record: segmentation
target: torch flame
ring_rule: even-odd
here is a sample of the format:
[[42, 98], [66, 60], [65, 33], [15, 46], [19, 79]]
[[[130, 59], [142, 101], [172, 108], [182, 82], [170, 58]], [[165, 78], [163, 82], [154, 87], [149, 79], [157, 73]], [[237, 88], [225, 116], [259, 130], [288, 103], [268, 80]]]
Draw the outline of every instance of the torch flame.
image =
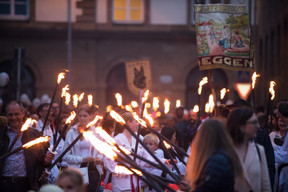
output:
[[109, 112], [113, 110], [113, 107], [110, 105], [109, 104], [106, 108], [106, 112]]
[[96, 150], [100, 151], [99, 152], [107, 157], [112, 160], [116, 160], [115, 159], [117, 156], [116, 152], [106, 143], [102, 141], [97, 138], [96, 137], [91, 131], [85, 131], [87, 132], [83, 132], [83, 134], [84, 138], [90, 142]]
[[275, 95], [274, 86], [276, 85], [275, 81], [270, 81], [270, 86], [269, 91], [271, 94], [271, 99], [272, 101], [275, 97]]
[[181, 105], [181, 101], [180, 100], [176, 100], [176, 108], [180, 107]]
[[71, 98], [71, 94], [67, 92], [65, 94], [65, 104], [68, 105], [69, 105]]
[[93, 121], [89, 122], [86, 126], [86, 128], [88, 128], [94, 125], [99, 121], [97, 120], [103, 119], [103, 117], [98, 115], [96, 115]]
[[131, 105], [125, 105], [125, 109], [130, 112], [132, 113], [133, 111], [133, 109]]
[[138, 103], [135, 101], [131, 101], [131, 106], [134, 108], [138, 107]]
[[159, 101], [158, 97], [154, 97], [153, 100], [153, 110], [156, 111], [157, 111], [157, 110], [159, 107]]
[[229, 89], [223, 88], [222, 90], [221, 88], [220, 94], [220, 98], [221, 100], [224, 99], [226, 93], [229, 92]]
[[103, 128], [99, 126], [95, 128], [95, 132], [101, 136], [101, 138], [103, 138], [107, 143], [111, 145], [115, 145], [116, 143], [114, 139], [104, 130], [103, 129]]
[[57, 84], [60, 84], [62, 79], [66, 78], [65, 77], [65, 73], [63, 72], [61, 73], [59, 73], [57, 81]]
[[207, 83], [208, 83], [208, 77], [203, 77], [205, 78], [201, 78], [203, 79], [199, 82], [198, 95], [201, 95], [202, 91], [202, 86]]
[[254, 72], [252, 76], [252, 89], [256, 88], [255, 87], [256, 81], [257, 78], [261, 76], [260, 74], [256, 74], [256, 72]]
[[210, 107], [209, 112], [212, 113], [214, 108], [215, 103], [214, 102], [213, 94], [210, 94], [209, 97], [209, 105]]
[[40, 143], [47, 142], [51, 139], [50, 138], [49, 136], [44, 136], [46, 137], [40, 137], [36, 139], [29, 142], [28, 142], [21, 147], [28, 149], [26, 148], [28, 148], [32, 146]]
[[88, 101], [88, 105], [91, 106], [92, 106], [93, 102], [93, 97], [90, 93], [87, 97]]
[[[122, 174], [131, 175], [135, 173], [132, 172], [124, 166], [116, 165], [114, 171], [115, 173]], [[141, 176], [143, 175], [141, 171], [137, 170], [138, 169], [131, 168], [131, 170], [133, 170], [137, 175]]]
[[165, 141], [163, 141], [163, 143], [167, 149], [170, 149], [171, 147], [172, 146]]
[[20, 131], [22, 132], [26, 130], [30, 127], [35, 123], [36, 123], [38, 122], [34, 119], [30, 118], [28, 118], [22, 126]]
[[76, 109], [78, 105], [78, 96], [79, 95], [75, 94], [73, 96], [73, 105]]
[[122, 125], [126, 124], [125, 120], [117, 113], [113, 110], [110, 111], [110, 116]]
[[[131, 153], [131, 151], [130, 151], [124, 147], [123, 146], [119, 146], [119, 147], [125, 154], [130, 155]], [[115, 147], [113, 147], [113, 150], [117, 152], [121, 152]]]
[[166, 98], [164, 101], [164, 113], [167, 114], [168, 113], [170, 109], [169, 110], [170, 106], [170, 101]]
[[205, 112], [208, 113], [209, 113], [210, 109], [210, 104], [208, 103], [206, 103], [205, 108]]
[[85, 92], [81, 93], [78, 99], [79, 103], [80, 102], [83, 100], [84, 96], [85, 93], [83, 93]]
[[153, 127], [154, 125], [154, 121], [151, 115], [148, 114], [143, 116], [148, 120], [150, 125]]
[[147, 101], [149, 94], [149, 90], [146, 90], [142, 98], [142, 103], [145, 103]]
[[193, 112], [198, 113], [199, 111], [199, 106], [197, 105], [195, 105], [193, 109]]
[[122, 106], [122, 97], [120, 93], [116, 93], [115, 95], [116, 101], [117, 99], [117, 104], [118, 106]]
[[139, 118], [139, 116], [135, 113], [132, 114], [134, 119], [140, 124], [144, 127], [147, 127], [147, 125], [145, 121], [143, 119]]
[[62, 89], [61, 97], [65, 97], [66, 93], [69, 89], [69, 85], [67, 85], [63, 88]]
[[67, 119], [65, 123], [65, 124], [69, 124], [73, 121], [76, 116], [76, 115], [75, 111], [72, 111], [70, 115]]

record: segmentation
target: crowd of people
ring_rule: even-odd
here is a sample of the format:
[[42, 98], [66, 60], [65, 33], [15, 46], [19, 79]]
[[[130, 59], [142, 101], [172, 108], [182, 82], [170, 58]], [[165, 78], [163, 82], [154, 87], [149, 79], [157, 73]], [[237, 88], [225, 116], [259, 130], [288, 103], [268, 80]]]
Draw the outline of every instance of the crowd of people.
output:
[[[178, 107], [172, 112], [168, 114], [154, 115], [153, 131], [141, 126], [132, 113], [118, 106], [112, 108], [123, 117], [126, 123], [124, 126], [111, 117], [109, 112], [101, 114], [97, 107], [83, 104], [75, 109], [71, 106], [60, 107], [58, 103], [53, 103], [50, 108], [49, 103], [43, 103], [38, 106], [28, 108], [15, 101], [7, 103], [0, 118], [0, 191], [6, 192], [17, 191], [63, 191], [67, 192], [78, 191], [96, 192], [106, 191], [143, 192], [159, 191], [155, 184], [163, 190], [188, 191], [221, 191], [225, 192], [234, 191], [244, 192], [251, 191], [279, 191], [283, 192], [288, 191], [288, 168], [284, 166], [288, 163], [288, 137], [286, 137], [288, 128], [288, 102], [284, 101], [279, 102], [272, 115], [268, 115], [260, 106], [255, 109], [246, 101], [238, 100], [231, 105], [220, 105], [214, 113], [201, 116], [193, 110], [187, 110], [182, 106]], [[121, 166], [130, 167], [129, 163], [112, 160], [95, 149], [91, 143], [82, 136], [83, 132], [89, 131], [101, 141], [105, 141], [95, 130], [100, 125], [115, 141], [117, 145], [129, 150], [132, 154], [123, 157], [133, 161], [144, 171], [142, 176], [118, 172], [117, 168]], [[50, 136], [49, 142], [36, 145], [2, 158], [7, 153], [40, 136]], [[24, 122], [29, 117], [38, 121], [22, 133], [11, 149], [11, 144], [20, 131]], [[66, 121], [72, 110], [76, 110], [76, 118], [68, 125]], [[104, 117], [94, 125], [87, 128], [87, 124], [93, 120], [96, 115]], [[51, 164], [70, 146], [70, 148], [55, 166], [51, 168]], [[167, 147], [165, 139], [173, 146]], [[48, 168], [50, 173], [43, 177]], [[55, 151], [52, 150], [56, 144]]]

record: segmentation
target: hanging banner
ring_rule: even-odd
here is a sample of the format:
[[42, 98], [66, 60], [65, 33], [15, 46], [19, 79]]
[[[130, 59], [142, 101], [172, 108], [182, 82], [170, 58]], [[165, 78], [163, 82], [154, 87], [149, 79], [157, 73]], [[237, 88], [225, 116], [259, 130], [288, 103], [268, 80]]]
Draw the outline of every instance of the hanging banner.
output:
[[145, 60], [140, 60], [125, 62], [126, 73], [126, 77], [128, 85], [129, 90], [135, 95], [139, 95], [140, 94], [140, 90], [144, 90], [151, 89], [151, 86], [152, 82], [151, 77], [150, 62], [148, 59], [143, 59]]
[[255, 56], [254, 45], [250, 29], [249, 18], [246, 6], [244, 5], [218, 4], [197, 4], [195, 7], [196, 29], [196, 35], [198, 55], [198, 62], [200, 70], [203, 70], [217, 68], [224, 68], [234, 70], [249, 70], [254, 71], [255, 65]]

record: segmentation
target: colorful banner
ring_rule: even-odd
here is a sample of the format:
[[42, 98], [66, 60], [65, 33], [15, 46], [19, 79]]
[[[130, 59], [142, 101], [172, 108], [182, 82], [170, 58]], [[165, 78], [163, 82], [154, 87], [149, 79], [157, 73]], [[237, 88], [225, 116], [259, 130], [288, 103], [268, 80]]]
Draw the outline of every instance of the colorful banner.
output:
[[140, 94], [140, 90], [144, 90], [151, 89], [152, 79], [151, 81], [151, 76], [150, 61], [147, 59], [143, 60], [140, 60], [125, 62], [126, 74], [127, 81], [129, 90], [133, 93], [133, 94], [138, 95]]
[[199, 4], [195, 5], [196, 25], [196, 35], [198, 55], [198, 62], [200, 70], [203, 70], [217, 68], [223, 68], [235, 70], [249, 70], [254, 71], [255, 65], [254, 52], [254, 45], [250, 29], [249, 18], [246, 6], [244, 5], [218, 4]]

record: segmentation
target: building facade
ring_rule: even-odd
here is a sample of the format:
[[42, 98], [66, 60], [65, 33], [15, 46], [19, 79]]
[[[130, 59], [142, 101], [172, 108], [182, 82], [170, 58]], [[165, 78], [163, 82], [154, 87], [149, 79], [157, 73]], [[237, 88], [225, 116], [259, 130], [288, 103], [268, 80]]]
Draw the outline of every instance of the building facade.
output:
[[[264, 48], [265, 35], [261, 28], [264, 22], [258, 16], [265, 15], [265, 11], [259, 11], [257, 7], [262, 8], [263, 4], [257, 1], [220, 0], [216, 1], [172, 0], [42, 0], [0, 0], [0, 40], [1, 44], [0, 51], [0, 70], [8, 72], [11, 80], [9, 84], [3, 88], [2, 94], [3, 100], [16, 96], [17, 82], [16, 78], [17, 58], [21, 54], [12, 51], [19, 47], [24, 49], [21, 75], [21, 93], [28, 93], [30, 99], [41, 96], [45, 93], [51, 96], [54, 88], [58, 73], [64, 69], [70, 68], [70, 73], [67, 78], [72, 93], [79, 93], [83, 92], [93, 95], [95, 103], [102, 107], [116, 103], [114, 96], [116, 92], [122, 94], [124, 103], [133, 100], [139, 100], [139, 96], [134, 95], [128, 90], [124, 63], [133, 60], [149, 59], [151, 68], [152, 84], [151, 91], [153, 96], [159, 96], [161, 103], [166, 98], [170, 99], [172, 108], [178, 98], [186, 108], [192, 108], [197, 102], [197, 94], [198, 84], [202, 77], [207, 76], [206, 71], [199, 71], [197, 61], [197, 53], [195, 37], [194, 3], [245, 3], [249, 8], [251, 22], [257, 33], [256, 35], [257, 46]], [[224, 87], [233, 90], [233, 84], [237, 79], [237, 72], [219, 69], [213, 70], [215, 87], [217, 92]], [[209, 84], [203, 90], [203, 103], [207, 102], [210, 91]], [[263, 71], [266, 69], [258, 58], [257, 70]], [[68, 40], [69, 19], [71, 23], [71, 45]], [[236, 92], [231, 91], [227, 98], [233, 99], [237, 96]], [[266, 100], [259, 99], [259, 105]], [[261, 58], [263, 53], [259, 51], [258, 54]], [[286, 33], [287, 31], [287, 16], [286, 18]]]

